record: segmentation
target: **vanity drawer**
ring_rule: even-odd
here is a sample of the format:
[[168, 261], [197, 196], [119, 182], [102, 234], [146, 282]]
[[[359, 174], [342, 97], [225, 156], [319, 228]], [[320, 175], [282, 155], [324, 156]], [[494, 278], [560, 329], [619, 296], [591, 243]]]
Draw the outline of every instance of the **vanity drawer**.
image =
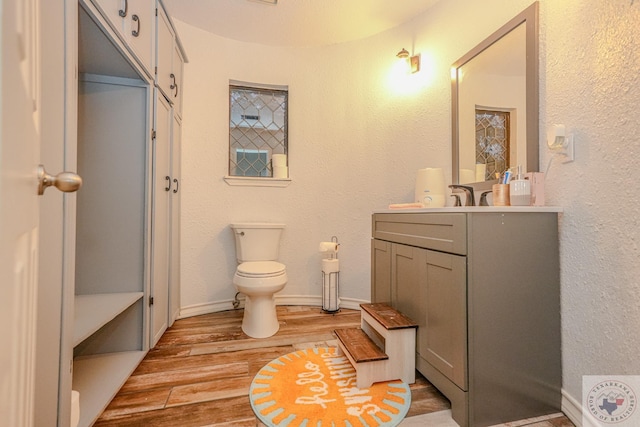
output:
[[372, 238], [444, 252], [462, 255], [467, 255], [466, 230], [466, 213], [377, 213], [372, 216]]

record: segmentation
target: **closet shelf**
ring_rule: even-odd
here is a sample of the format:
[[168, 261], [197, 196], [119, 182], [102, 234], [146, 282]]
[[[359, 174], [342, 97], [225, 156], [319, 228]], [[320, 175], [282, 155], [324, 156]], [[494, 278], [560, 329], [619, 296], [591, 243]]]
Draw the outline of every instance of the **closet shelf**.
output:
[[73, 384], [72, 388], [80, 393], [80, 417], [79, 427], [91, 426], [145, 356], [146, 351], [129, 351], [125, 352], [111, 353], [79, 357], [74, 360]]
[[129, 293], [114, 293], [102, 294], [80, 295], [75, 295], [74, 338], [74, 346], [76, 346], [90, 336], [125, 310], [144, 296], [142, 292], [131, 292]]

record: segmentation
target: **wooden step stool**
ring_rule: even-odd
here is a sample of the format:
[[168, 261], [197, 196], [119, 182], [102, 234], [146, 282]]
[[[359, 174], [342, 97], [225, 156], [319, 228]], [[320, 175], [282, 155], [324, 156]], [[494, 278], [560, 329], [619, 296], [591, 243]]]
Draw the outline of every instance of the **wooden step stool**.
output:
[[367, 388], [376, 382], [400, 379], [409, 385], [415, 382], [415, 341], [417, 324], [401, 313], [386, 304], [376, 303], [374, 304], [361, 304], [361, 328], [341, 329], [334, 330], [338, 340], [339, 348], [355, 368], [357, 376], [357, 388]]

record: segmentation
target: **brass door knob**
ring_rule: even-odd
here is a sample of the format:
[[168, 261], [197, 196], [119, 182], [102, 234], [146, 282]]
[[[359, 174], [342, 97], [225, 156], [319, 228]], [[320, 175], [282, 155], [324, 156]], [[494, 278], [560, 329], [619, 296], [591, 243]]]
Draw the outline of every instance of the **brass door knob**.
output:
[[54, 186], [59, 190], [63, 192], [75, 192], [82, 186], [82, 179], [78, 174], [71, 172], [62, 172], [54, 176], [47, 173], [43, 165], [38, 165], [38, 195], [43, 195], [46, 188], [50, 186]]

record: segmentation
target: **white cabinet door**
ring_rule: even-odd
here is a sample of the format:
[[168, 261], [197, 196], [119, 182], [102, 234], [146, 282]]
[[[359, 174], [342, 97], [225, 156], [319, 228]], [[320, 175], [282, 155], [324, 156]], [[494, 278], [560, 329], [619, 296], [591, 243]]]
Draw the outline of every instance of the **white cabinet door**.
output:
[[156, 90], [155, 105], [155, 137], [153, 151], [153, 179], [152, 260], [151, 295], [154, 303], [150, 306], [151, 318], [151, 348], [156, 344], [168, 326], [168, 319], [169, 309], [168, 305], [169, 285], [170, 239], [170, 197], [173, 186], [170, 170], [171, 145], [170, 147], [172, 117], [170, 104], [160, 92]]
[[172, 90], [171, 97], [174, 107], [174, 111], [178, 116], [182, 117], [183, 77], [183, 66], [184, 62], [178, 43], [174, 41], [173, 45], [172, 68], [172, 72], [175, 81], [173, 83], [174, 87]]
[[98, 6], [102, 15], [107, 19], [113, 28], [119, 35], [128, 48], [146, 70], [152, 77], [155, 36], [155, 0], [92, 0], [94, 4]]
[[162, 8], [158, 8], [157, 25], [157, 56], [156, 60], [157, 64], [156, 84], [169, 99], [172, 99], [172, 93], [175, 82], [172, 63], [173, 59], [174, 39], [174, 35], [168, 18]]
[[129, 13], [124, 19], [124, 29], [125, 39], [134, 54], [140, 61], [145, 68], [151, 73], [153, 61], [155, 26], [155, 4], [153, 0], [128, 0]]
[[100, 10], [102, 14], [119, 34], [124, 35], [123, 17], [129, 16], [129, 0], [92, 0]]
[[169, 309], [170, 325], [178, 318], [180, 307], [180, 221], [181, 175], [180, 167], [181, 157], [181, 119], [174, 113], [172, 126], [171, 157], [171, 172], [173, 187], [171, 194], [171, 239], [170, 260]]

